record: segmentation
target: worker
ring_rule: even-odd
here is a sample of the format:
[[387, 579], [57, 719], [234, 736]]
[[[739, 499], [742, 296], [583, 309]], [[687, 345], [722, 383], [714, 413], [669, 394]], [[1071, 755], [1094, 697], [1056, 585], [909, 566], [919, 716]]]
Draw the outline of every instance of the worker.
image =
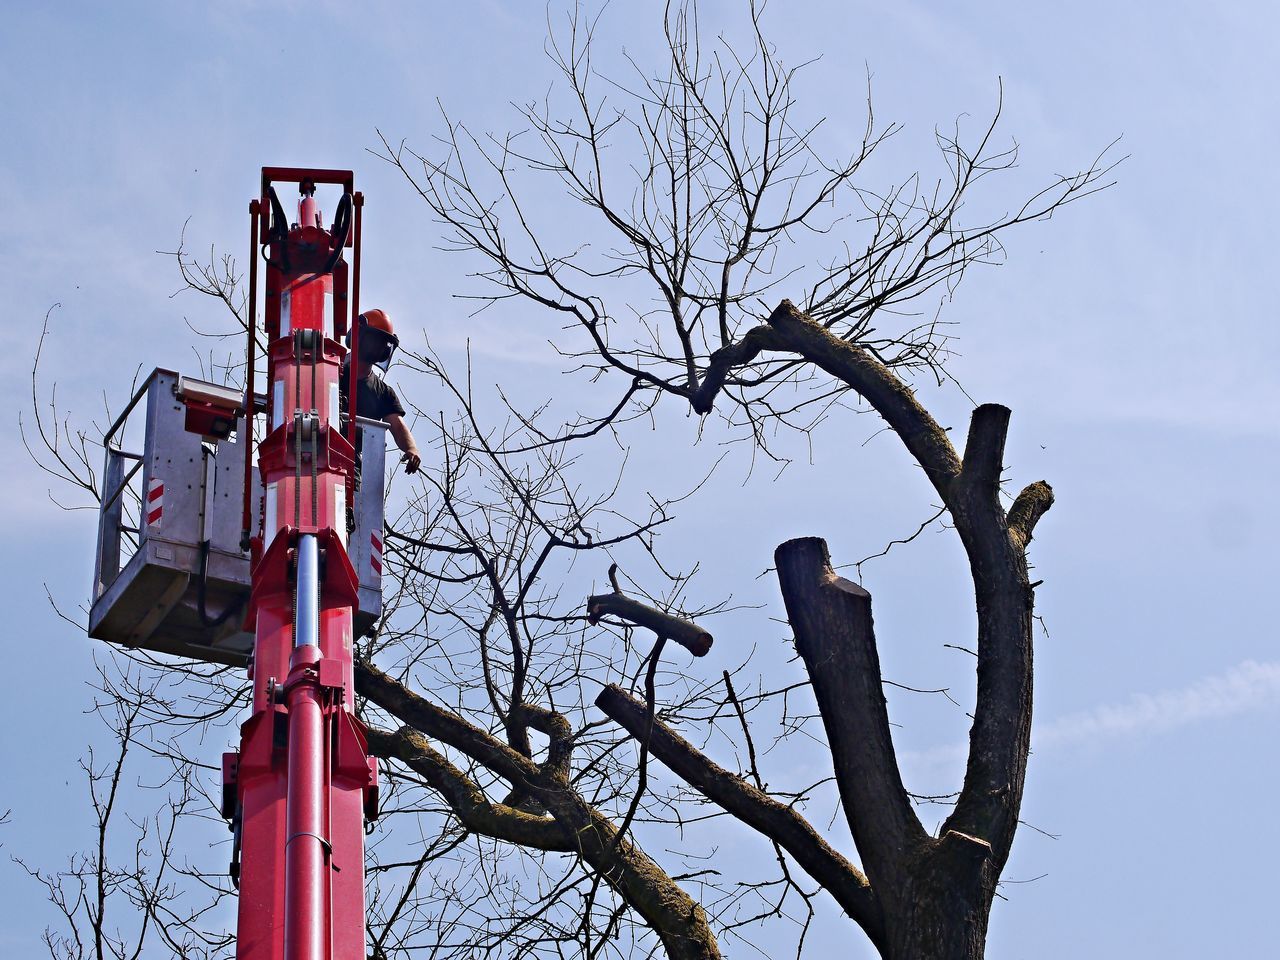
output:
[[[420, 470], [421, 456], [405, 418], [405, 410], [396, 392], [373, 368], [378, 366], [385, 372], [399, 343], [387, 314], [382, 309], [371, 309], [361, 314], [356, 321], [359, 325], [358, 338], [356, 415], [386, 422], [397, 446], [400, 450], [406, 473], [412, 474]], [[342, 408], [347, 410], [350, 373], [349, 358], [343, 362], [340, 385]], [[357, 431], [358, 444], [361, 436]]]

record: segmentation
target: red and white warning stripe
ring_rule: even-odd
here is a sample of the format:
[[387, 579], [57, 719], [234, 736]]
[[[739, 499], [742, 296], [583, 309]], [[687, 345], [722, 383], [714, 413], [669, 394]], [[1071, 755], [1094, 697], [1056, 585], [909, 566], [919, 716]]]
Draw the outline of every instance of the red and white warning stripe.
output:
[[149, 482], [146, 500], [146, 522], [148, 528], [155, 528], [159, 527], [163, 514], [163, 505], [164, 483], [162, 479], [152, 478]]
[[371, 567], [374, 573], [380, 576], [382, 571], [382, 554], [383, 544], [377, 533], [371, 533], [371, 542], [370, 561]]

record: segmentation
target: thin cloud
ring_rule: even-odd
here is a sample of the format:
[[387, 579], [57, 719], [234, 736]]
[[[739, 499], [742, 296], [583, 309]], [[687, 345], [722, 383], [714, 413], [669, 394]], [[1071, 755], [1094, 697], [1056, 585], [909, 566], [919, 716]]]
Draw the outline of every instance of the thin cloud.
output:
[[[1182, 688], [1150, 693], [1136, 693], [1121, 703], [1100, 706], [1038, 724], [1033, 729], [1033, 750], [1046, 750], [1163, 733], [1207, 720], [1229, 717], [1262, 710], [1280, 702], [1280, 661], [1264, 662], [1246, 660], [1222, 673], [1208, 677]], [[905, 751], [902, 757], [905, 766], [921, 771], [963, 762], [967, 752], [962, 744], [950, 744], [919, 751]]]
[[1163, 732], [1209, 719], [1231, 716], [1254, 711], [1280, 701], [1280, 663], [1247, 660], [1221, 674], [1205, 678], [1187, 687], [1150, 694], [1135, 694], [1121, 704], [1104, 706], [1052, 720], [1033, 733], [1033, 745], [1040, 748]]

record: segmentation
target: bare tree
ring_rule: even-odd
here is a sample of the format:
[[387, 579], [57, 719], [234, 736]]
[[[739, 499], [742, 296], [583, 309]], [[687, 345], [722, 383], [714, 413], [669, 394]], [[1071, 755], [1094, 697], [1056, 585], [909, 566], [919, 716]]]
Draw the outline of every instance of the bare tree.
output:
[[[794, 93], [796, 74], [763, 35], [761, 9], [751, 5], [748, 44], [703, 40], [695, 4], [668, 4], [664, 23], [668, 60], [657, 72], [636, 63], [629, 78], [596, 71], [592, 21], [578, 7], [548, 48], [563, 83], [549, 98], [523, 107], [524, 134], [480, 137], [453, 121], [438, 157], [383, 140], [386, 159], [400, 168], [489, 286], [473, 294], [483, 307], [516, 298], [553, 312], [568, 323], [558, 349], [603, 383], [620, 374], [620, 397], [607, 416], [566, 425], [565, 437], [614, 427], [664, 397], [675, 397], [701, 416], [722, 408], [730, 425], [745, 425], [762, 451], [781, 425], [807, 431], [842, 408], [862, 403], [877, 413], [928, 477], [969, 558], [977, 609], [977, 694], [965, 781], [937, 837], [925, 831], [904, 788], [891, 740], [868, 592], [835, 574], [824, 541], [809, 537], [780, 545], [774, 558], [788, 618], [824, 726], [839, 792], [862, 866], [850, 864], [794, 807], [719, 765], [674, 730], [690, 704], [652, 705], [611, 684], [595, 700], [601, 710], [706, 800], [760, 832], [811, 876], [889, 958], [981, 957], [993, 898], [1017, 828], [1031, 730], [1033, 593], [1025, 554], [1038, 520], [1054, 501], [1049, 484], [1035, 482], [1002, 501], [1003, 454], [1010, 410], [992, 403], [976, 407], [962, 454], [913, 393], [913, 377], [947, 378], [948, 339], [935, 310], [971, 268], [1002, 260], [1004, 234], [1106, 187], [1113, 164], [1104, 153], [1078, 173], [1053, 178], [1009, 211], [985, 217], [984, 181], [1015, 166], [1018, 147], [997, 145], [999, 111], [973, 135], [938, 134], [946, 174], [932, 183], [916, 173], [885, 187], [867, 186], [863, 170], [897, 129], [877, 123], [868, 98], [864, 137], [854, 154], [832, 161], [820, 156], [818, 125], [800, 121]], [[594, 222], [593, 233], [567, 250], [540, 205], [551, 187]], [[739, 707], [727, 676], [719, 705]], [[613, 613], [646, 624], [615, 601]]]
[[100, 665], [94, 711], [111, 732], [115, 750], [104, 760], [91, 745], [81, 762], [92, 819], [92, 843], [88, 850], [71, 854], [63, 867], [49, 870], [16, 858], [16, 863], [44, 888], [62, 923], [44, 931], [43, 940], [51, 960], [136, 960], [151, 948], [194, 960], [224, 957], [232, 939], [209, 916], [229, 890], [217, 890], [180, 849], [181, 826], [203, 806], [185, 767], [169, 765], [170, 777], [159, 783], [141, 785], [143, 792], [158, 792], [164, 797], [153, 814], [130, 810], [125, 798], [140, 785], [131, 781], [131, 755], [141, 749], [157, 752], [147, 705], [159, 695], [160, 677], [138, 686], [137, 671]]

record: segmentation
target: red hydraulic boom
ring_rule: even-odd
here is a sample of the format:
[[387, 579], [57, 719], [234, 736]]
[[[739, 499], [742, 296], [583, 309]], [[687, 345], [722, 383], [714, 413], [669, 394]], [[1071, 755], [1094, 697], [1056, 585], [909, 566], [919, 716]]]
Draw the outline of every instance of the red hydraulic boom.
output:
[[[243, 541], [252, 557], [252, 584], [245, 625], [255, 636], [251, 665], [252, 713], [242, 726], [240, 751], [224, 755], [224, 813], [232, 820], [235, 837], [232, 872], [239, 885], [237, 960], [356, 960], [365, 956], [364, 823], [377, 816], [377, 765], [368, 754], [364, 727], [354, 716], [353, 619], [359, 584], [348, 553], [349, 511], [355, 479], [355, 389], [348, 390], [348, 410], [340, 409], [340, 377], [347, 350], [342, 342], [358, 313], [361, 194], [354, 192], [351, 171], [263, 168], [261, 197], [251, 203], [250, 316], [256, 313], [259, 248], [266, 254], [263, 318], [266, 336], [267, 430], [257, 450], [263, 500], [253, 510], [252, 456], [245, 455]], [[316, 184], [339, 185], [343, 191], [333, 223], [325, 227], [315, 197]], [[255, 330], [250, 323], [245, 408], [250, 423], [255, 406]], [[274, 188], [276, 184], [299, 185], [297, 221], [290, 224]], [[352, 248], [350, 275], [343, 251]]]

